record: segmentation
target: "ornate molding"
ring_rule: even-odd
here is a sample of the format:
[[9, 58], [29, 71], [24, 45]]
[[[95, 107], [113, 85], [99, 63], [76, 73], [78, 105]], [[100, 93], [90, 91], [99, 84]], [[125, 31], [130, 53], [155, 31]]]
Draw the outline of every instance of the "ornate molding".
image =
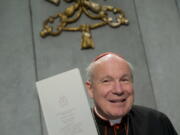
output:
[[[92, 39], [91, 30], [105, 25], [108, 25], [114, 28], [119, 26], [128, 24], [128, 20], [126, 18], [124, 13], [120, 8], [116, 8], [112, 6], [103, 6], [90, 0], [63, 0], [66, 2], [73, 2], [73, 4], [66, 8], [64, 11], [53, 16], [51, 16], [44, 21], [42, 30], [40, 33], [41, 37], [45, 37], [49, 35], [55, 36], [60, 35], [62, 31], [78, 31], [82, 32], [82, 37], [81, 48], [83, 49], [94, 48], [94, 42]], [[90, 18], [96, 20], [98, 20], [98, 22], [93, 24], [82, 24], [78, 26], [74, 27], [68, 27], [68, 24], [76, 23], [83, 13]], [[47, 0], [56, 5], [60, 4], [60, 0]], [[52, 25], [55, 21], [59, 21], [59, 24], [56, 26], [52, 26]], [[115, 16], [111, 17], [109, 15], [110, 11]]]

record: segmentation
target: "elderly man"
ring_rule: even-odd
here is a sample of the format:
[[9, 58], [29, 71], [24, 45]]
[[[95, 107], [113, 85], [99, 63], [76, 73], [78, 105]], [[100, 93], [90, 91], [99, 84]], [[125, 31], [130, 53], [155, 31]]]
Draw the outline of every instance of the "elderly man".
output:
[[94, 101], [94, 105], [93, 112], [97, 125], [100, 135], [177, 135], [177, 134], [173, 126], [167, 116], [160, 112], [147, 108], [133, 105], [134, 99], [133, 77], [132, 68], [131, 64], [123, 58], [115, 53], [108, 52], [99, 55], [95, 59], [87, 68], [88, 75], [88, 79], [86, 82], [86, 87], [89, 95]]

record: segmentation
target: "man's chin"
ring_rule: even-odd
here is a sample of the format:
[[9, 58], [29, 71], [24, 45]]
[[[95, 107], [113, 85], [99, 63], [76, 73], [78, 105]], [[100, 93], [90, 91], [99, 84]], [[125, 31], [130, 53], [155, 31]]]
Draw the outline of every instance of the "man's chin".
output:
[[109, 115], [109, 119], [113, 120], [116, 119], [123, 117], [126, 113], [112, 113]]
[[111, 112], [109, 116], [112, 118], [110, 119], [117, 119], [126, 115], [129, 111], [129, 109], [125, 110], [123, 110], [119, 111], [119, 110], [112, 112]]

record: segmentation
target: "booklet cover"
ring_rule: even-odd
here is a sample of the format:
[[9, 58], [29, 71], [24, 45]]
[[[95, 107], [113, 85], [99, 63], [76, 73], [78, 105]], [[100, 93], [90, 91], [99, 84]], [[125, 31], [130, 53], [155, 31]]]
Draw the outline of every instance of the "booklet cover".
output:
[[54, 76], [37, 82], [36, 84], [39, 97], [42, 110], [44, 116], [47, 129], [48, 133], [48, 135], [98, 135], [98, 133], [92, 116], [91, 111], [81, 78], [79, 70], [77, 68], [72, 70], [71, 70]]

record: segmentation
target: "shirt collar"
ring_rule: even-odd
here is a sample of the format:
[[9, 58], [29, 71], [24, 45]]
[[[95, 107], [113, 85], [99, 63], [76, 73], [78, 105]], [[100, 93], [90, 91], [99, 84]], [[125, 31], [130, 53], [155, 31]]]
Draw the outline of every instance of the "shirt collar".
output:
[[112, 126], [116, 124], [119, 124], [121, 122], [122, 118], [121, 116], [120, 118], [113, 120], [109, 120], [104, 117], [98, 112], [96, 107], [94, 105], [94, 111], [97, 115], [98, 116], [102, 119], [106, 121], [109, 121], [110, 125]]

